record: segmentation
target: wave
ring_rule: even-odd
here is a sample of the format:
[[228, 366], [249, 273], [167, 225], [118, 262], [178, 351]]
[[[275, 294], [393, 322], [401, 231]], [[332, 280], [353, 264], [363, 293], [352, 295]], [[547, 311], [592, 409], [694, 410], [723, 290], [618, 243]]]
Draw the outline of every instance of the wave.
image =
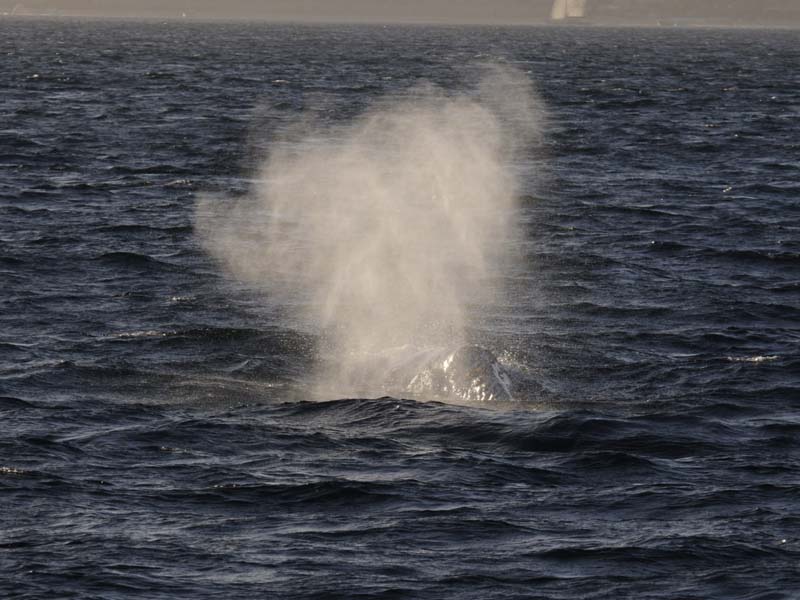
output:
[[778, 252], [769, 249], [757, 250], [727, 249], [704, 248], [701, 252], [702, 255], [716, 258], [720, 258], [737, 262], [756, 263], [781, 264], [789, 266], [800, 266], [800, 253], [790, 252]]
[[24, 265], [26, 261], [20, 258], [12, 256], [4, 255], [0, 255], [0, 264], [11, 266], [15, 266]]
[[635, 318], [652, 317], [660, 317], [667, 316], [675, 312], [673, 308], [665, 306], [625, 306], [624, 304], [616, 305], [606, 305], [589, 302], [572, 302], [568, 305], [570, 311], [573, 311], [588, 315], [612, 319], [631, 317]]
[[122, 175], [180, 175], [188, 178], [196, 176], [197, 172], [193, 167], [187, 166], [182, 166], [166, 163], [156, 163], [150, 165], [137, 167], [122, 165], [115, 165], [108, 170], [112, 173]]
[[189, 225], [187, 226], [156, 226], [140, 224], [114, 224], [112, 225], [106, 225], [95, 228], [95, 231], [103, 233], [128, 233], [151, 232], [177, 234], [189, 234], [193, 232], [193, 227]]
[[148, 255], [134, 252], [122, 251], [116, 251], [114, 252], [107, 252], [95, 257], [95, 261], [109, 265], [128, 268], [145, 269], [151, 269], [155, 268], [166, 269], [172, 269], [177, 267], [166, 262], [154, 258]]
[[[177, 489], [158, 495], [182, 502], [200, 502], [204, 504], [214, 504], [218, 503], [250, 505], [260, 509], [276, 505], [299, 507], [305, 506], [315, 512], [367, 504], [374, 507], [376, 503], [383, 503], [395, 499], [399, 500], [401, 496], [400, 492], [405, 486], [399, 484], [390, 484], [342, 479], [332, 479], [324, 481], [294, 484], [250, 483], [230, 483], [220, 484], [198, 491], [190, 489], [184, 490]], [[411, 490], [406, 489], [405, 494], [411, 494]]]
[[542, 411], [540, 404], [522, 405], [511, 411], [477, 408], [473, 409], [436, 403], [422, 403], [386, 397], [376, 400], [338, 400], [323, 402], [304, 402], [284, 408], [292, 413], [286, 417], [302, 417], [305, 422], [337, 423], [341, 427], [377, 428], [387, 431], [393, 439], [404, 438], [437, 443], [456, 448], [483, 448], [490, 452], [541, 453], [568, 453], [616, 452], [640, 457], [630, 460], [673, 459], [688, 456], [700, 456], [719, 451], [721, 447], [717, 440], [726, 440], [721, 444], [727, 447], [732, 432], [721, 425], [707, 425], [701, 417], [676, 414], [655, 414], [651, 417], [613, 419], [585, 410], [553, 415]]
[[671, 254], [683, 252], [694, 249], [690, 245], [673, 241], [662, 241], [654, 240], [649, 243], [648, 250], [657, 253]]
[[30, 244], [36, 246], [58, 246], [63, 245], [78, 246], [85, 241], [82, 238], [70, 236], [42, 236], [27, 242]]
[[222, 327], [199, 327], [197, 328], [157, 330], [158, 329], [120, 332], [112, 335], [111, 339], [135, 339], [152, 338], [215, 341], [247, 340], [268, 337], [273, 330], [269, 328], [262, 329]]
[[36, 208], [29, 208], [11, 205], [6, 205], [4, 206], [0, 206], [0, 212], [8, 213], [12, 215], [25, 216], [48, 216], [55, 212], [55, 211], [51, 209], [38, 207]]
[[0, 410], [15, 410], [22, 409], [33, 408], [36, 406], [29, 402], [16, 397], [0, 396]]

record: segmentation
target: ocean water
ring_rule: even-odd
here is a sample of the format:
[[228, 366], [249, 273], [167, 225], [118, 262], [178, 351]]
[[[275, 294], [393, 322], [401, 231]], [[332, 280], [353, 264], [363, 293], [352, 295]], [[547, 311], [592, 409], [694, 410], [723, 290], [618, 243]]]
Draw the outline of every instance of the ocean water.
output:
[[[427, 28], [5, 20], [0, 21], [0, 591], [3, 598], [315, 598], [800, 599], [800, 59], [799, 32], [558, 28]], [[323, 97], [329, 122], [347, 122], [385, 94], [398, 94], [424, 79], [450, 90], [462, 85], [463, 65], [475, 62], [509, 63], [532, 79], [548, 110], [541, 141], [512, 166], [523, 174], [518, 218], [524, 227], [525, 268], [509, 281], [509, 300], [470, 332], [528, 383], [516, 404], [499, 406], [430, 402], [399, 398], [315, 398], [304, 387], [320, 341], [318, 333], [276, 309], [261, 291], [234, 279], [206, 252], [195, 231], [195, 205], [200, 194], [248, 195], [278, 130]]]

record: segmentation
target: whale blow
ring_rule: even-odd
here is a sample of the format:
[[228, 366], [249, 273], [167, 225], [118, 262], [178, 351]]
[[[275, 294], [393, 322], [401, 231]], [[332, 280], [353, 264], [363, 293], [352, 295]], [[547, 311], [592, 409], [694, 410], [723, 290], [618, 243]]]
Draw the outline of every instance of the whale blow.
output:
[[450, 395], [478, 400], [508, 397], [496, 359], [485, 349], [468, 346], [470, 325], [505, 304], [507, 279], [522, 261], [522, 223], [518, 216], [525, 149], [538, 139], [541, 110], [528, 74], [508, 66], [479, 65], [466, 79], [475, 85], [447, 87], [423, 83], [379, 99], [348, 121], [331, 123], [324, 110], [314, 111], [274, 134], [267, 158], [249, 193], [239, 198], [200, 197], [197, 208], [197, 230], [207, 250], [237, 277], [258, 287], [274, 314], [317, 336], [316, 365], [309, 377], [316, 394], [357, 393], [375, 397], [397, 389], [381, 369], [363, 369], [363, 362], [382, 357], [386, 348], [427, 349], [449, 347], [450, 351], [406, 382], [423, 397]]

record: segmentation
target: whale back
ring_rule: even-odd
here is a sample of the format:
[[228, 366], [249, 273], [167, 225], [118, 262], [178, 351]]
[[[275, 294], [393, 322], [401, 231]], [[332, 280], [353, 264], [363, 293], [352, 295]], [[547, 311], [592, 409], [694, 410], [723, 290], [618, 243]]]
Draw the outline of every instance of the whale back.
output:
[[469, 403], [513, 401], [511, 378], [491, 351], [481, 346], [470, 345], [460, 347], [454, 351], [439, 356], [431, 361], [411, 379], [407, 386], [409, 393], [425, 397], [441, 398], [454, 397]]

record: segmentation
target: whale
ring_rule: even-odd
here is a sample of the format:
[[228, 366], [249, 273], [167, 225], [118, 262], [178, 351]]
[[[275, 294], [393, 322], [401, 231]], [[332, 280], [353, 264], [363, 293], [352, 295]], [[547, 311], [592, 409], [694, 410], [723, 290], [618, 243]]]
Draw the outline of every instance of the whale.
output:
[[432, 361], [412, 378], [407, 385], [408, 390], [415, 394], [456, 398], [469, 403], [506, 402], [514, 400], [511, 377], [492, 352], [484, 347], [476, 345], [465, 345], [445, 354]]
[[381, 352], [380, 366], [373, 364], [372, 368], [377, 368], [385, 373], [388, 384], [393, 393], [413, 398], [470, 403], [510, 402], [515, 400], [513, 378], [491, 350], [479, 345], [463, 345], [453, 348], [436, 348], [421, 350], [405, 346]]

